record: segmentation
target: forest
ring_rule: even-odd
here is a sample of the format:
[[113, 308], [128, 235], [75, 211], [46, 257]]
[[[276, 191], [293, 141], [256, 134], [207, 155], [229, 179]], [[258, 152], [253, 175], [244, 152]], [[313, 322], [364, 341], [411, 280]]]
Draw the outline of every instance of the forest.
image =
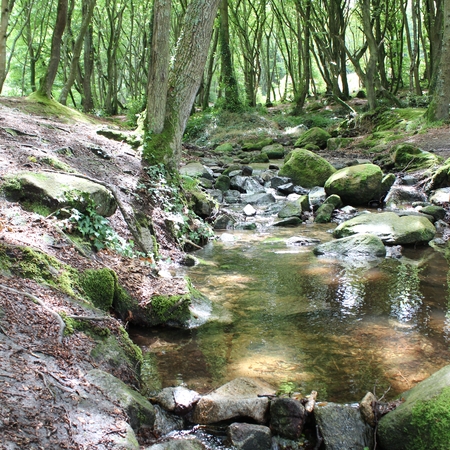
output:
[[362, 89], [371, 111], [385, 104], [395, 107], [432, 105], [427, 112], [430, 121], [448, 119], [450, 57], [447, 57], [450, 7], [442, 0], [286, 0], [200, 0], [169, 2], [160, 0], [123, 2], [116, 0], [2, 0], [0, 40], [0, 93], [9, 96], [25, 96], [38, 93], [78, 109], [101, 116], [127, 114], [132, 122], [141, 111], [147, 110], [146, 128], [148, 132], [146, 160], [151, 163], [165, 158], [154, 151], [170, 138], [170, 160], [178, 163], [182, 136], [190, 113], [215, 108], [237, 111], [263, 104], [269, 106], [275, 102], [291, 104], [292, 114], [301, 114], [308, 96], [326, 95], [345, 107], [348, 99]]

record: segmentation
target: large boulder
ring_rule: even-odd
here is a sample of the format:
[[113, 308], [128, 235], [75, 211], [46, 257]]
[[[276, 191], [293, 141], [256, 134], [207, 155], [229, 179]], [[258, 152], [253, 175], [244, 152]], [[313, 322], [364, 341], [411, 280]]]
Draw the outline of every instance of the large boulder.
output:
[[393, 212], [386, 212], [374, 214], [362, 214], [340, 224], [333, 232], [333, 236], [339, 238], [347, 237], [357, 234], [373, 234], [377, 236], [386, 244], [392, 245], [424, 243], [428, 242], [434, 238], [436, 231], [435, 227], [429, 220], [424, 217], [416, 216], [399, 216]]
[[411, 144], [404, 144], [398, 144], [392, 148], [392, 158], [396, 167], [397, 168], [403, 170], [415, 170], [428, 168], [439, 163], [443, 160], [440, 157], [434, 154], [423, 150]]
[[383, 243], [379, 237], [372, 234], [358, 234], [356, 235], [347, 237], [321, 244], [314, 248], [313, 252], [317, 255], [324, 255], [353, 258], [358, 257], [370, 258], [371, 257], [385, 257], [386, 253], [386, 249]]
[[290, 177], [294, 183], [295, 183], [306, 188], [311, 188], [315, 186], [323, 186], [326, 180], [335, 172], [335, 168], [327, 161], [318, 155], [306, 149], [295, 149], [287, 155], [285, 163], [279, 172], [280, 176]]
[[360, 164], [353, 166], [347, 167], [339, 170], [330, 176], [325, 182], [324, 187], [327, 195], [335, 194], [339, 196], [344, 204], [359, 205], [367, 205], [368, 202], [374, 199], [379, 199], [381, 195], [383, 174], [379, 166], [372, 164]]
[[268, 420], [269, 400], [267, 396], [275, 393], [271, 386], [258, 380], [243, 377], [232, 380], [209, 394], [201, 398], [194, 409], [193, 421], [200, 424], [209, 424], [231, 419], [246, 418], [251, 418], [254, 422], [262, 424]]
[[233, 447], [239, 450], [271, 450], [272, 446], [271, 433], [269, 428], [265, 426], [243, 423], [232, 423], [228, 429], [228, 438]]
[[401, 395], [402, 403], [393, 411], [382, 417], [378, 425], [378, 442], [382, 450], [404, 450], [413, 449], [417, 450], [448, 449], [450, 441], [450, 366], [446, 366], [408, 391]]
[[300, 136], [295, 143], [295, 147], [302, 147], [304, 148], [312, 145], [317, 147], [324, 150], [327, 146], [327, 142], [332, 136], [325, 130], [318, 127], [314, 127], [309, 130]]
[[294, 440], [299, 439], [302, 433], [306, 417], [306, 412], [304, 406], [297, 400], [293, 398], [278, 398], [271, 401], [270, 412], [271, 419], [270, 423], [270, 427], [273, 433], [285, 438]]
[[[373, 448], [373, 430], [371, 426], [365, 423], [358, 408], [350, 405], [343, 405], [329, 402], [322, 406], [317, 405], [314, 411], [314, 415], [321, 434], [324, 440], [326, 450], [363, 450], [366, 448]], [[389, 447], [389, 450], [393, 450], [396, 447]]]
[[15, 201], [36, 203], [37, 204], [46, 206], [51, 212], [61, 208], [76, 208], [81, 212], [85, 212], [91, 201], [94, 206], [97, 214], [107, 217], [113, 215], [117, 207], [115, 199], [109, 190], [100, 184], [72, 175], [56, 173], [51, 173], [19, 172], [21, 173], [11, 174], [5, 177], [4, 189], [8, 197]]

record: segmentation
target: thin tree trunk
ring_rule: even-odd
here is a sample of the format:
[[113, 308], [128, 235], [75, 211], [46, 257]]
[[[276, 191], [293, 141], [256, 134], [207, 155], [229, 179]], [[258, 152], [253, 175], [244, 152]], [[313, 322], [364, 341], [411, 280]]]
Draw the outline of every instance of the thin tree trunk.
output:
[[59, 102], [65, 106], [67, 102], [67, 97], [70, 90], [75, 80], [78, 70], [79, 61], [84, 40], [85, 36], [90, 24], [95, 6], [96, 0], [88, 0], [87, 11], [83, 11], [83, 18], [79, 33], [73, 48], [73, 54], [70, 66], [70, 71], [68, 77], [59, 97]]
[[57, 15], [52, 38], [51, 53], [50, 60], [45, 74], [40, 84], [39, 91], [40, 94], [48, 98], [52, 98], [52, 87], [57, 74], [58, 66], [60, 61], [61, 43], [63, 33], [66, 25], [68, 6], [68, 0], [58, 0]]
[[8, 34], [7, 35], [7, 30], [9, 23], [9, 17], [13, 8], [14, 4], [14, 0], [1, 0], [1, 8], [0, 31], [0, 94], [1, 94], [6, 77], [7, 73], [7, 52], [6, 46]]

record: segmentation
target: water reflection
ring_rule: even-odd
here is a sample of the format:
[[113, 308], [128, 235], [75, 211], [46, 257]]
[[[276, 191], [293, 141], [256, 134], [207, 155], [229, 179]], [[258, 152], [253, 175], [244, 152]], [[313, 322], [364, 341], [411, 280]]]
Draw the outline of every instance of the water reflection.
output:
[[[314, 257], [310, 247], [287, 247], [285, 242], [294, 232], [276, 230], [277, 236], [252, 232], [235, 232], [235, 242], [217, 242], [198, 252], [196, 256], [208, 262], [187, 270], [187, 274], [199, 290], [228, 309], [233, 317], [232, 325], [208, 324], [196, 330], [186, 331], [161, 329], [156, 333], [163, 346], [155, 346], [155, 333], [148, 341], [143, 335], [139, 345], [156, 356], [161, 382], [167, 387], [181, 382], [204, 393], [237, 376], [261, 377], [277, 386], [284, 382], [294, 383], [305, 394], [315, 388], [323, 399], [338, 401], [357, 401], [376, 385], [379, 393], [391, 386], [391, 397], [404, 391], [448, 363], [450, 329], [448, 265], [443, 256], [425, 249], [409, 250], [401, 260], [385, 259], [362, 265], [357, 262]], [[309, 236], [327, 240], [331, 238], [324, 227], [301, 229]]]

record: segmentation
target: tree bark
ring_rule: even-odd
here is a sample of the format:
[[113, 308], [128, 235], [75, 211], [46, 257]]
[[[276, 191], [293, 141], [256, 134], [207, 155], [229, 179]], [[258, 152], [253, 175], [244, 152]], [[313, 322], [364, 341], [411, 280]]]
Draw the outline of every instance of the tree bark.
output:
[[57, 15], [52, 37], [51, 51], [50, 60], [45, 74], [41, 81], [38, 93], [50, 99], [52, 96], [52, 87], [57, 74], [58, 66], [60, 61], [61, 45], [62, 36], [66, 25], [68, 6], [68, 0], [58, 0]]
[[14, 0], [1, 0], [1, 8], [0, 31], [0, 94], [1, 94], [6, 77], [7, 73], [7, 52], [6, 46], [8, 34], [7, 35], [7, 30], [9, 23], [9, 17], [13, 8], [14, 4]]
[[443, 19], [444, 23], [442, 39], [442, 47], [437, 77], [436, 86], [433, 97], [426, 114], [428, 120], [432, 121], [447, 120], [449, 116], [450, 90], [450, 0], [444, 0], [444, 17]]
[[96, 0], [88, 0], [87, 9], [83, 12], [83, 16], [82, 23], [80, 29], [79, 34], [74, 45], [72, 58], [68, 78], [60, 94], [59, 98], [59, 102], [65, 106], [67, 102], [67, 97], [72, 86], [75, 80], [77, 74], [81, 52], [85, 36], [90, 24], [92, 18]]
[[170, 59], [170, 37], [171, 15], [171, 1], [163, 0], [155, 0], [153, 8], [153, 20], [152, 18], [153, 30], [151, 44], [150, 65], [148, 78], [147, 122], [147, 130], [152, 133], [159, 134], [163, 131], [166, 109], [168, 82]]
[[148, 164], [164, 163], [171, 170], [177, 170], [181, 157], [181, 151], [182, 137], [201, 82], [210, 43], [214, 21], [219, 7], [220, 0], [193, 0], [187, 7], [184, 24], [175, 53], [173, 68], [170, 72], [167, 93], [166, 113], [162, 132], [158, 134], [148, 132], [152, 130], [147, 129], [143, 155], [144, 162]]

